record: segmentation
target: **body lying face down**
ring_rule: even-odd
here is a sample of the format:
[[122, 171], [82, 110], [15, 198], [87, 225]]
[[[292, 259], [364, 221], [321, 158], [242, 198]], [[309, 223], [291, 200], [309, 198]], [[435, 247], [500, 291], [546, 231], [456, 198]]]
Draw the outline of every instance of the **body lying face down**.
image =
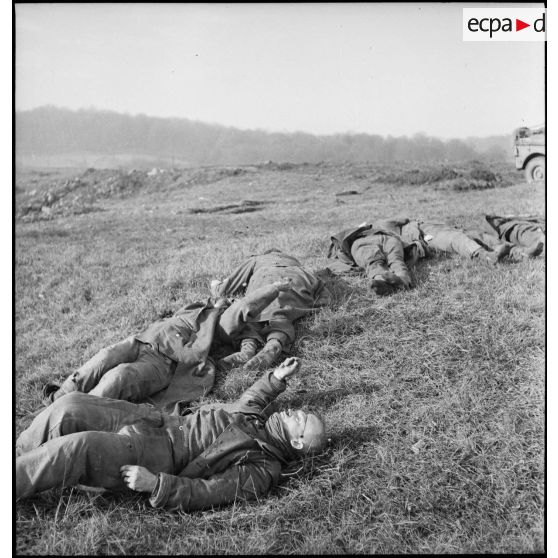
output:
[[286, 380], [298, 371], [300, 364], [298, 359], [291, 357], [256, 381], [236, 402], [199, 410], [186, 416], [170, 415], [153, 407], [76, 392], [62, 396], [36, 417], [31, 425], [17, 440], [16, 479], [16, 498], [25, 498], [48, 489], [79, 484], [115, 490], [129, 489], [148, 493], [150, 503], [155, 507], [187, 511], [225, 504], [238, 500], [250, 500], [262, 497], [278, 483], [282, 467], [295, 460], [316, 454], [325, 448], [326, 438], [324, 422], [316, 415], [302, 410], [286, 410], [269, 414], [270, 405], [286, 387]]
[[375, 220], [373, 224], [364, 222], [357, 226], [342, 230], [331, 236], [328, 252], [328, 267], [332, 272], [345, 273], [360, 270], [367, 276], [369, 287], [379, 295], [388, 294], [400, 289], [410, 289], [413, 285], [410, 269], [421, 259], [426, 256], [426, 245], [423, 235], [416, 222], [404, 217], [396, 217], [388, 219]]
[[314, 273], [305, 268], [296, 258], [277, 249], [271, 249], [262, 254], [252, 256], [241, 263], [223, 280], [212, 280], [211, 285], [212, 296], [252, 296], [256, 292], [278, 282], [287, 282], [290, 287], [281, 291], [278, 296], [258, 313], [245, 320], [245, 329], [237, 339], [238, 351], [219, 360], [217, 365], [220, 370], [227, 370], [240, 366], [246, 369], [264, 369], [271, 366], [278, 358], [282, 350], [288, 348], [295, 339], [295, 321], [330, 303], [331, 296], [323, 281]]

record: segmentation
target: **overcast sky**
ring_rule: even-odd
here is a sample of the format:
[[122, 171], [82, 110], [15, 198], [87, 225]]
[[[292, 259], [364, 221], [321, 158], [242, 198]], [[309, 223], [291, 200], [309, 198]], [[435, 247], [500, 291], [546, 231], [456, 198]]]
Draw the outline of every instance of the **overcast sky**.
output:
[[24, 110], [48, 104], [75, 109], [87, 107], [167, 117], [180, 117], [250, 129], [275, 131], [303, 131], [320, 134], [359, 132], [399, 136], [422, 132], [444, 138], [509, 134], [514, 127], [544, 122], [544, 42], [463, 42], [462, 37], [462, 7], [473, 4], [387, 3], [343, 4], [16, 4], [16, 110]]

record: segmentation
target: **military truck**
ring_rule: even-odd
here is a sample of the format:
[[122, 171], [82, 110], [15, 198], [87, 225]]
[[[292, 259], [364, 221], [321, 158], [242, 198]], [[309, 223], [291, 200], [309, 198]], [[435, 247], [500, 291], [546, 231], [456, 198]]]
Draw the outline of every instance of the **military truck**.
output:
[[538, 126], [517, 128], [514, 132], [514, 150], [516, 169], [520, 170], [524, 170], [527, 182], [545, 181], [546, 129], [545, 125]]

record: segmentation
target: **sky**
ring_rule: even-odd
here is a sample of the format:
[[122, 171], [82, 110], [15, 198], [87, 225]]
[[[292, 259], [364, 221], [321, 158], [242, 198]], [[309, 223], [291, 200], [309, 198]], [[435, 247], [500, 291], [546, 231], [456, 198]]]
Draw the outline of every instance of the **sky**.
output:
[[464, 42], [462, 38], [462, 8], [471, 4], [413, 3], [269, 4], [16, 4], [16, 110], [25, 110], [48, 104], [73, 109], [94, 107], [132, 114], [183, 118], [249, 129], [326, 134], [350, 132], [400, 136], [424, 133], [443, 138], [508, 134], [517, 126], [544, 122], [544, 42]]

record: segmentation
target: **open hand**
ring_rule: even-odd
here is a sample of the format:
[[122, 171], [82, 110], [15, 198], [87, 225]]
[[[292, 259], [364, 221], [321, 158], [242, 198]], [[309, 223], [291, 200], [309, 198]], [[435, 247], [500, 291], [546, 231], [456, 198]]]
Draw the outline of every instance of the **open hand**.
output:
[[279, 380], [283, 380], [291, 376], [300, 369], [300, 360], [296, 357], [289, 357], [275, 369], [273, 373], [275, 377]]
[[157, 476], [152, 473], [147, 469], [145, 467], [133, 465], [125, 465], [120, 468], [120, 470], [124, 483], [131, 489], [140, 492], [152, 492], [157, 484]]

